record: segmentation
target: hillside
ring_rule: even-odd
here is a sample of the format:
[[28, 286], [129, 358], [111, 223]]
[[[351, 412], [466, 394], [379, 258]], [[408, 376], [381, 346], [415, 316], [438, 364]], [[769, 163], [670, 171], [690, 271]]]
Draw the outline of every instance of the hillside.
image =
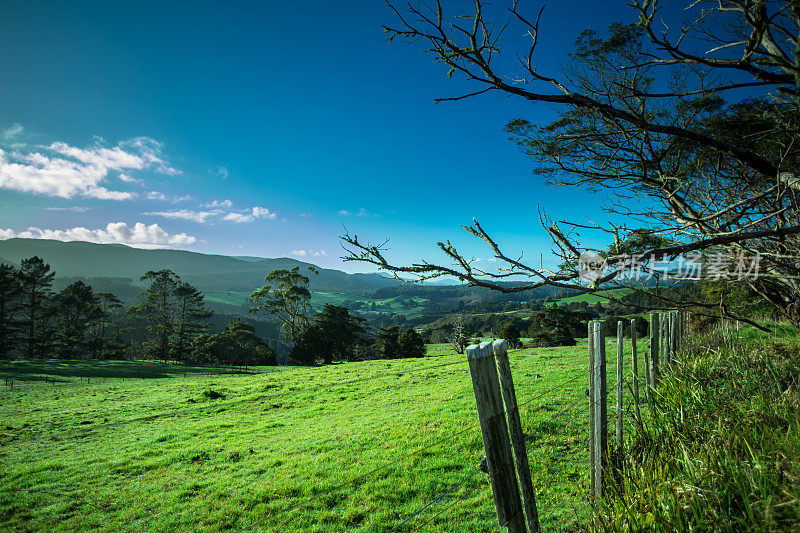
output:
[[[10, 263], [19, 263], [22, 259], [37, 255], [46, 260], [60, 277], [82, 276], [89, 277], [130, 278], [136, 280], [148, 270], [170, 269], [205, 291], [216, 290], [241, 290], [249, 292], [262, 284], [266, 273], [273, 270], [291, 268], [297, 266], [304, 269], [312, 264], [289, 258], [239, 258], [178, 250], [148, 250], [113, 244], [97, 244], [85, 242], [67, 242], [38, 239], [15, 239], [0, 241], [0, 256]], [[315, 290], [328, 290], [342, 292], [367, 292], [397, 284], [397, 281], [384, 278], [376, 274], [349, 274], [336, 270], [317, 267], [320, 275], [312, 276], [311, 288]]]

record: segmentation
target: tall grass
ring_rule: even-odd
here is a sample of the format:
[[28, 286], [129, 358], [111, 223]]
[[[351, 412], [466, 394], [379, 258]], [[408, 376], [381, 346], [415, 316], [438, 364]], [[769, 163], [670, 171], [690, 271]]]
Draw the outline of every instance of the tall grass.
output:
[[797, 338], [777, 340], [774, 336], [743, 334], [734, 339], [721, 331], [688, 339], [683, 351], [653, 392], [650, 404], [650, 415], [638, 427], [625, 452], [613, 454], [609, 463], [609, 483], [593, 525], [598, 530], [629, 531], [744, 531], [797, 530], [800, 526], [800, 351]]

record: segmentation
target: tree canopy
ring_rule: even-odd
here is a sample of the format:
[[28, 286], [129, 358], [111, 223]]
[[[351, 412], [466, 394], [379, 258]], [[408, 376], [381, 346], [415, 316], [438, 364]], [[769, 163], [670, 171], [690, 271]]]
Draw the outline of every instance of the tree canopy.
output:
[[[311, 279], [300, 273], [298, 265], [290, 269], [280, 269], [271, 271], [265, 278], [266, 284], [251, 294], [250, 299], [255, 305], [250, 308], [250, 313], [268, 312], [281, 320], [283, 334], [290, 344], [294, 344], [308, 324], [308, 317], [311, 310], [309, 284]], [[309, 267], [310, 272], [317, 273], [316, 269]]]
[[[486, 271], [448, 242], [437, 243], [450, 263], [418, 262], [403, 266], [390, 261], [383, 246], [346, 233], [343, 238], [349, 251], [348, 260], [371, 263], [400, 277], [422, 280], [445, 276], [504, 292], [518, 292], [548, 284], [592, 292], [608, 284], [625, 282], [629, 273], [665, 260], [674, 266], [677, 256], [691, 254], [691, 260], [707, 267], [709, 254], [746, 258], [744, 266], [758, 273], [741, 280], [785, 317], [800, 321], [800, 238], [800, 176], [800, 145], [796, 142], [800, 120], [800, 42], [797, 38], [800, 14], [795, 1], [754, 2], [747, 0], [686, 2], [683, 24], [677, 30], [661, 24], [664, 5], [654, 0], [632, 1], [631, 21], [612, 25], [604, 35], [592, 30], [581, 33], [564, 72], [543, 72], [537, 68], [543, 11], [517, 0], [505, 14], [478, 0], [468, 12], [459, 1], [448, 5], [438, 0], [429, 5], [410, 3], [403, 8], [392, 4], [397, 22], [383, 27], [389, 37], [427, 44], [427, 52], [446, 67], [450, 76], [460, 76], [475, 86], [471, 93], [436, 99], [449, 102], [488, 93], [503, 93], [519, 99], [521, 116], [510, 120], [505, 130], [532, 162], [537, 176], [555, 185], [609, 191], [609, 223], [554, 221], [540, 208], [539, 219], [552, 240], [559, 267], [550, 269], [524, 263], [518, 253], [507, 252], [477, 220], [463, 229], [485, 242], [502, 267]], [[594, 231], [608, 237], [609, 247], [596, 250], [604, 259], [604, 267], [589, 284], [582, 277], [582, 246], [578, 232]], [[550, 124], [536, 124], [524, 118], [525, 106], [534, 103], [553, 105], [560, 116]], [[675, 301], [653, 289], [663, 306], [690, 306], [729, 317], [730, 309], [704, 300]], [[500, 58], [515, 54], [521, 59], [516, 72], [508, 72]], [[526, 34], [529, 42], [520, 48], [507, 44], [509, 34]], [[517, 276], [531, 281], [514, 287], [500, 282]], [[570, 4], [559, 4], [557, 9], [570, 9]]]

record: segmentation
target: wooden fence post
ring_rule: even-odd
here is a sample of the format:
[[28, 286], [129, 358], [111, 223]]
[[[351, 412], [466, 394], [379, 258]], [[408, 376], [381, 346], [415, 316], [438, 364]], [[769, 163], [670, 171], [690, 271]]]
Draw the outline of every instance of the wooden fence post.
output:
[[595, 433], [595, 405], [594, 400], [595, 394], [594, 363], [595, 343], [594, 332], [595, 320], [588, 321], [588, 336], [587, 338], [589, 371], [588, 369], [589, 383], [588, 393], [589, 395], [589, 448], [590, 470], [590, 492], [594, 494], [596, 483], [595, 479], [596, 473], [593, 462], [595, 455], [595, 446], [596, 442], [594, 437]]
[[533, 533], [541, 532], [535, 494], [531, 477], [523, 430], [521, 422], [509, 360], [506, 341], [501, 339], [494, 341], [492, 346], [497, 365], [513, 451], [523, 499], [523, 505], [529, 531]]
[[654, 312], [650, 314], [650, 347], [649, 360], [650, 362], [649, 389], [654, 388], [658, 378], [659, 368], [659, 359], [660, 349], [659, 345], [660, 331], [659, 313]]
[[624, 372], [623, 365], [624, 343], [624, 323], [618, 320], [617, 327], [617, 341], [616, 390], [616, 441], [617, 449], [621, 449], [623, 445], [623, 394]]
[[591, 488], [592, 495], [596, 498], [602, 497], [603, 481], [608, 451], [607, 440], [607, 406], [605, 341], [602, 321], [594, 321], [592, 328], [592, 339], [590, 343], [591, 355], [591, 371], [590, 401], [592, 405], [591, 409], [590, 434], [591, 444], [590, 448]]
[[501, 526], [507, 527], [510, 533], [525, 533], [526, 529], [515, 472], [505, 415], [496, 366], [490, 342], [484, 342], [479, 345], [471, 345], [466, 350], [486, 457], [489, 476], [498, 519]]
[[662, 337], [661, 342], [662, 346], [661, 347], [662, 355], [661, 360], [662, 368], [666, 371], [668, 364], [668, 340], [669, 316], [668, 312], [666, 313], [662, 313], [661, 320], [661, 324], [662, 328], [661, 337]]
[[638, 338], [637, 325], [637, 320], [632, 318], [631, 325], [632, 355], [633, 390], [634, 396], [635, 413], [637, 421], [641, 421], [639, 405], [639, 385], [638, 368], [637, 345]]
[[668, 366], [671, 366], [675, 355], [676, 333], [676, 312], [669, 312], [668, 341]]

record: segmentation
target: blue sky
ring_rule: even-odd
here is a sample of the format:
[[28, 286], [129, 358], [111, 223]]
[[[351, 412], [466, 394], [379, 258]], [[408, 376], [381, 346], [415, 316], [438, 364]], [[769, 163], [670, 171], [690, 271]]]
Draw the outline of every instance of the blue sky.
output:
[[[484, 96], [455, 103], [433, 104], [434, 97], [457, 95], [471, 87], [452, 79], [418, 46], [387, 42], [379, 24], [394, 22], [392, 12], [380, 1], [348, 2], [178, 3], [5, 2], [0, 9], [0, 168], [0, 238], [27, 236], [172, 247], [211, 253], [307, 259], [324, 266], [363, 271], [365, 266], [341, 263], [339, 239], [344, 227], [371, 241], [390, 239], [391, 257], [399, 262], [436, 257], [435, 241], [450, 239], [474, 257], [488, 258], [487, 250], [459, 229], [476, 217], [505, 244], [510, 254], [547, 255], [550, 243], [538, 224], [537, 205], [557, 219], [601, 218], [602, 196], [548, 187], [501, 129], [515, 116], [545, 122], [553, 117], [553, 108], [500, 96]], [[586, 2], [550, 3], [544, 11], [538, 65], [542, 71], [557, 72], [580, 31], [586, 28], [603, 29], [612, 21], [630, 19], [625, 3]], [[532, 0], [524, 9], [535, 12], [542, 4]]]

